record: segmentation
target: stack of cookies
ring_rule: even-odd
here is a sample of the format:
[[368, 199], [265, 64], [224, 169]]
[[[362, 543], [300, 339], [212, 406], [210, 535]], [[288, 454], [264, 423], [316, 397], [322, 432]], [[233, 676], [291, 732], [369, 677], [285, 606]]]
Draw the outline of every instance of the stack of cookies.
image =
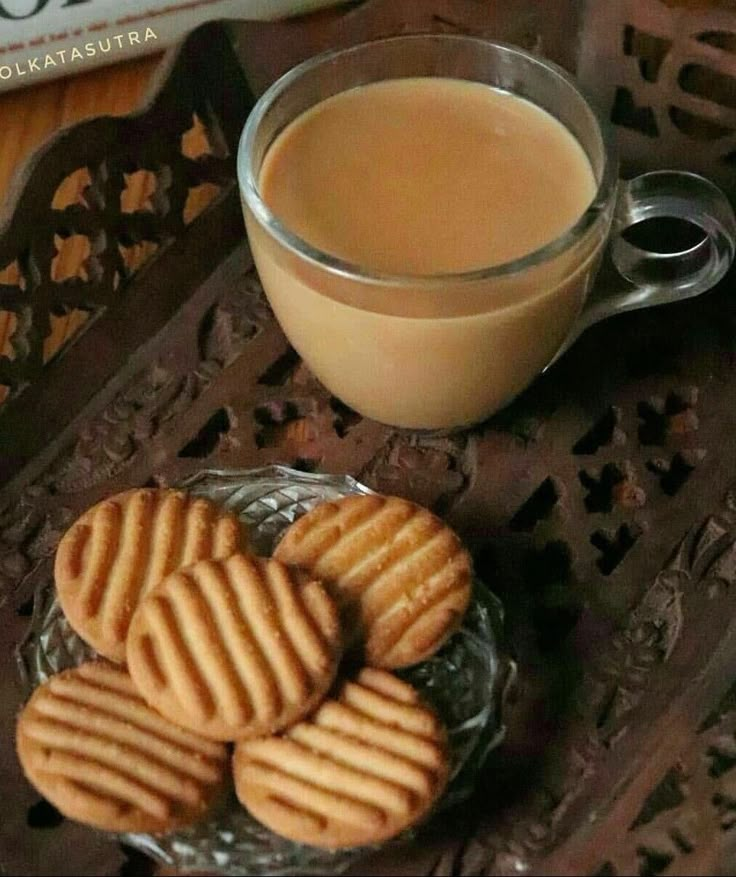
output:
[[[390, 672], [429, 658], [459, 626], [470, 599], [471, 563], [458, 537], [436, 515], [397, 497], [353, 496], [318, 506], [289, 527], [270, 559], [251, 554], [244, 525], [209, 501], [172, 490], [140, 489], [113, 496], [87, 511], [64, 536], [57, 552], [55, 572], [59, 601], [73, 629], [103, 657], [53, 677], [35, 691], [17, 721], [17, 751], [27, 778], [66, 816], [110, 831], [164, 833], [202, 818], [222, 795], [232, 775], [238, 798], [256, 820], [290, 840], [330, 849], [371, 844], [393, 837], [423, 819], [443, 792], [449, 772], [446, 730], [412, 687]], [[344, 655], [358, 660], [358, 671], [345, 671]]]

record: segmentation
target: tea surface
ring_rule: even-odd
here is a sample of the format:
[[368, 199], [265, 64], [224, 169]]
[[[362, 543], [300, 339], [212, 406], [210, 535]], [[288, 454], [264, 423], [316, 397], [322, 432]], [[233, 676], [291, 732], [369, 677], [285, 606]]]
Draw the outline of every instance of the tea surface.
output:
[[261, 170], [260, 185], [264, 200], [285, 226], [318, 249], [368, 269], [395, 274], [427, 274], [466, 271], [498, 264], [523, 256], [553, 240], [576, 222], [594, 198], [596, 184], [590, 164], [578, 141], [560, 122], [531, 102], [480, 83], [444, 78], [405, 78], [374, 83], [342, 92], [314, 106], [287, 126], [270, 147]]

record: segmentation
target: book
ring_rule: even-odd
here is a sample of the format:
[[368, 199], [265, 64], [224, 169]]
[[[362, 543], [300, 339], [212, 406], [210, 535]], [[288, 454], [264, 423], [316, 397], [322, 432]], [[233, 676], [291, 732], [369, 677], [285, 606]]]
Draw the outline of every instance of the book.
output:
[[179, 41], [185, 34], [206, 21], [222, 18], [250, 20], [270, 20], [304, 13], [336, 3], [340, 0], [123, 0], [0, 0], [0, 91], [37, 83], [48, 79], [77, 73], [95, 66], [113, 63], [161, 50]]

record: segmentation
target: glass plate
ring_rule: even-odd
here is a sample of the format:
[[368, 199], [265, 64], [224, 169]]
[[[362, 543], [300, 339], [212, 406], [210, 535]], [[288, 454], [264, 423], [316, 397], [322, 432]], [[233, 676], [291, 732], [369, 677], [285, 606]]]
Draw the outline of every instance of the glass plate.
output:
[[[501, 714], [502, 690], [513, 666], [497, 651], [497, 635], [503, 618], [499, 602], [481, 583], [476, 581], [473, 599], [462, 628], [433, 658], [398, 674], [415, 685], [427, 701], [433, 704], [448, 728], [452, 759], [451, 781], [435, 812], [456, 804], [471, 793], [476, 775], [489, 751], [503, 739], [504, 731]], [[339, 874], [372, 849], [364, 848], [330, 852], [290, 842], [272, 833], [249, 816], [231, 792], [226, 802], [206, 820], [168, 835], [125, 834], [120, 839], [163, 863], [184, 871], [196, 870], [219, 875], [316, 875]], [[373, 491], [348, 476], [334, 476], [299, 472], [279, 465], [256, 470], [228, 471], [204, 470], [178, 485], [192, 494], [206, 497], [231, 511], [248, 524], [252, 545], [258, 553], [269, 556], [282, 533], [295, 519], [323, 501]], [[35, 687], [56, 673], [94, 657], [95, 653], [72, 630], [57, 603], [52, 579], [41, 583], [36, 593], [30, 630], [18, 650], [19, 670], [30, 688]]]

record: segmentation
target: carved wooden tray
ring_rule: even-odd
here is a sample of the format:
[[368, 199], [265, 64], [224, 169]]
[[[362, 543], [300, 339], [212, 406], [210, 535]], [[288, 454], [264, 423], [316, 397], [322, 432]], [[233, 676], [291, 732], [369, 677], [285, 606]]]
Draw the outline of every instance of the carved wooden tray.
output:
[[[520, 665], [520, 685], [505, 745], [491, 758], [473, 802], [424, 833], [411, 850], [367, 862], [361, 874], [587, 874], [732, 873], [736, 855], [736, 445], [736, 304], [733, 275], [705, 298], [660, 310], [627, 315], [593, 329], [513, 406], [481, 427], [443, 439], [389, 429], [361, 418], [323, 391], [289, 348], [264, 301], [242, 231], [232, 158], [250, 99], [238, 55], [266, 74], [264, 34], [268, 36], [274, 72], [327, 39], [337, 42], [407, 28], [450, 27], [498, 34], [497, 6], [480, 0], [376, 1], [354, 9], [281, 25], [203, 29], [172, 59], [160, 92], [138, 116], [118, 121], [98, 119], [67, 132], [37, 159], [0, 239], [0, 267], [17, 259], [26, 283], [0, 286], [0, 305], [23, 316], [15, 360], [0, 360], [0, 377], [13, 391], [0, 412], [0, 705], [4, 731], [0, 738], [0, 873], [142, 874], [154, 866], [97, 834], [61, 819], [22, 779], [13, 752], [12, 719], [23, 697], [13, 655], [27, 625], [34, 583], [48, 573], [57, 539], [77, 513], [106, 494], [132, 485], [168, 484], [204, 467], [256, 467], [278, 462], [301, 468], [354, 475], [377, 490], [409, 496], [445, 514], [471, 544], [479, 571], [506, 603], [508, 636]], [[86, 278], [59, 285], [49, 278], [59, 225], [97, 240]], [[38, 353], [47, 314], [82, 305], [94, 313], [78, 336], [45, 366]], [[135, 168], [156, 172], [164, 195], [143, 215], [120, 210], [120, 195]], [[62, 180], [81, 166], [91, 169], [84, 202], [59, 211], [48, 208]], [[117, 257], [122, 243], [158, 238], [160, 248], [140, 271], [124, 270]], [[188, 225], [182, 217], [189, 191], [204, 180], [216, 180], [221, 194]], [[182, 136], [192, 127], [194, 112], [208, 133], [209, 151], [198, 157], [182, 155]], [[539, 35], [526, 19], [527, 32], [501, 35], [533, 45]]]

